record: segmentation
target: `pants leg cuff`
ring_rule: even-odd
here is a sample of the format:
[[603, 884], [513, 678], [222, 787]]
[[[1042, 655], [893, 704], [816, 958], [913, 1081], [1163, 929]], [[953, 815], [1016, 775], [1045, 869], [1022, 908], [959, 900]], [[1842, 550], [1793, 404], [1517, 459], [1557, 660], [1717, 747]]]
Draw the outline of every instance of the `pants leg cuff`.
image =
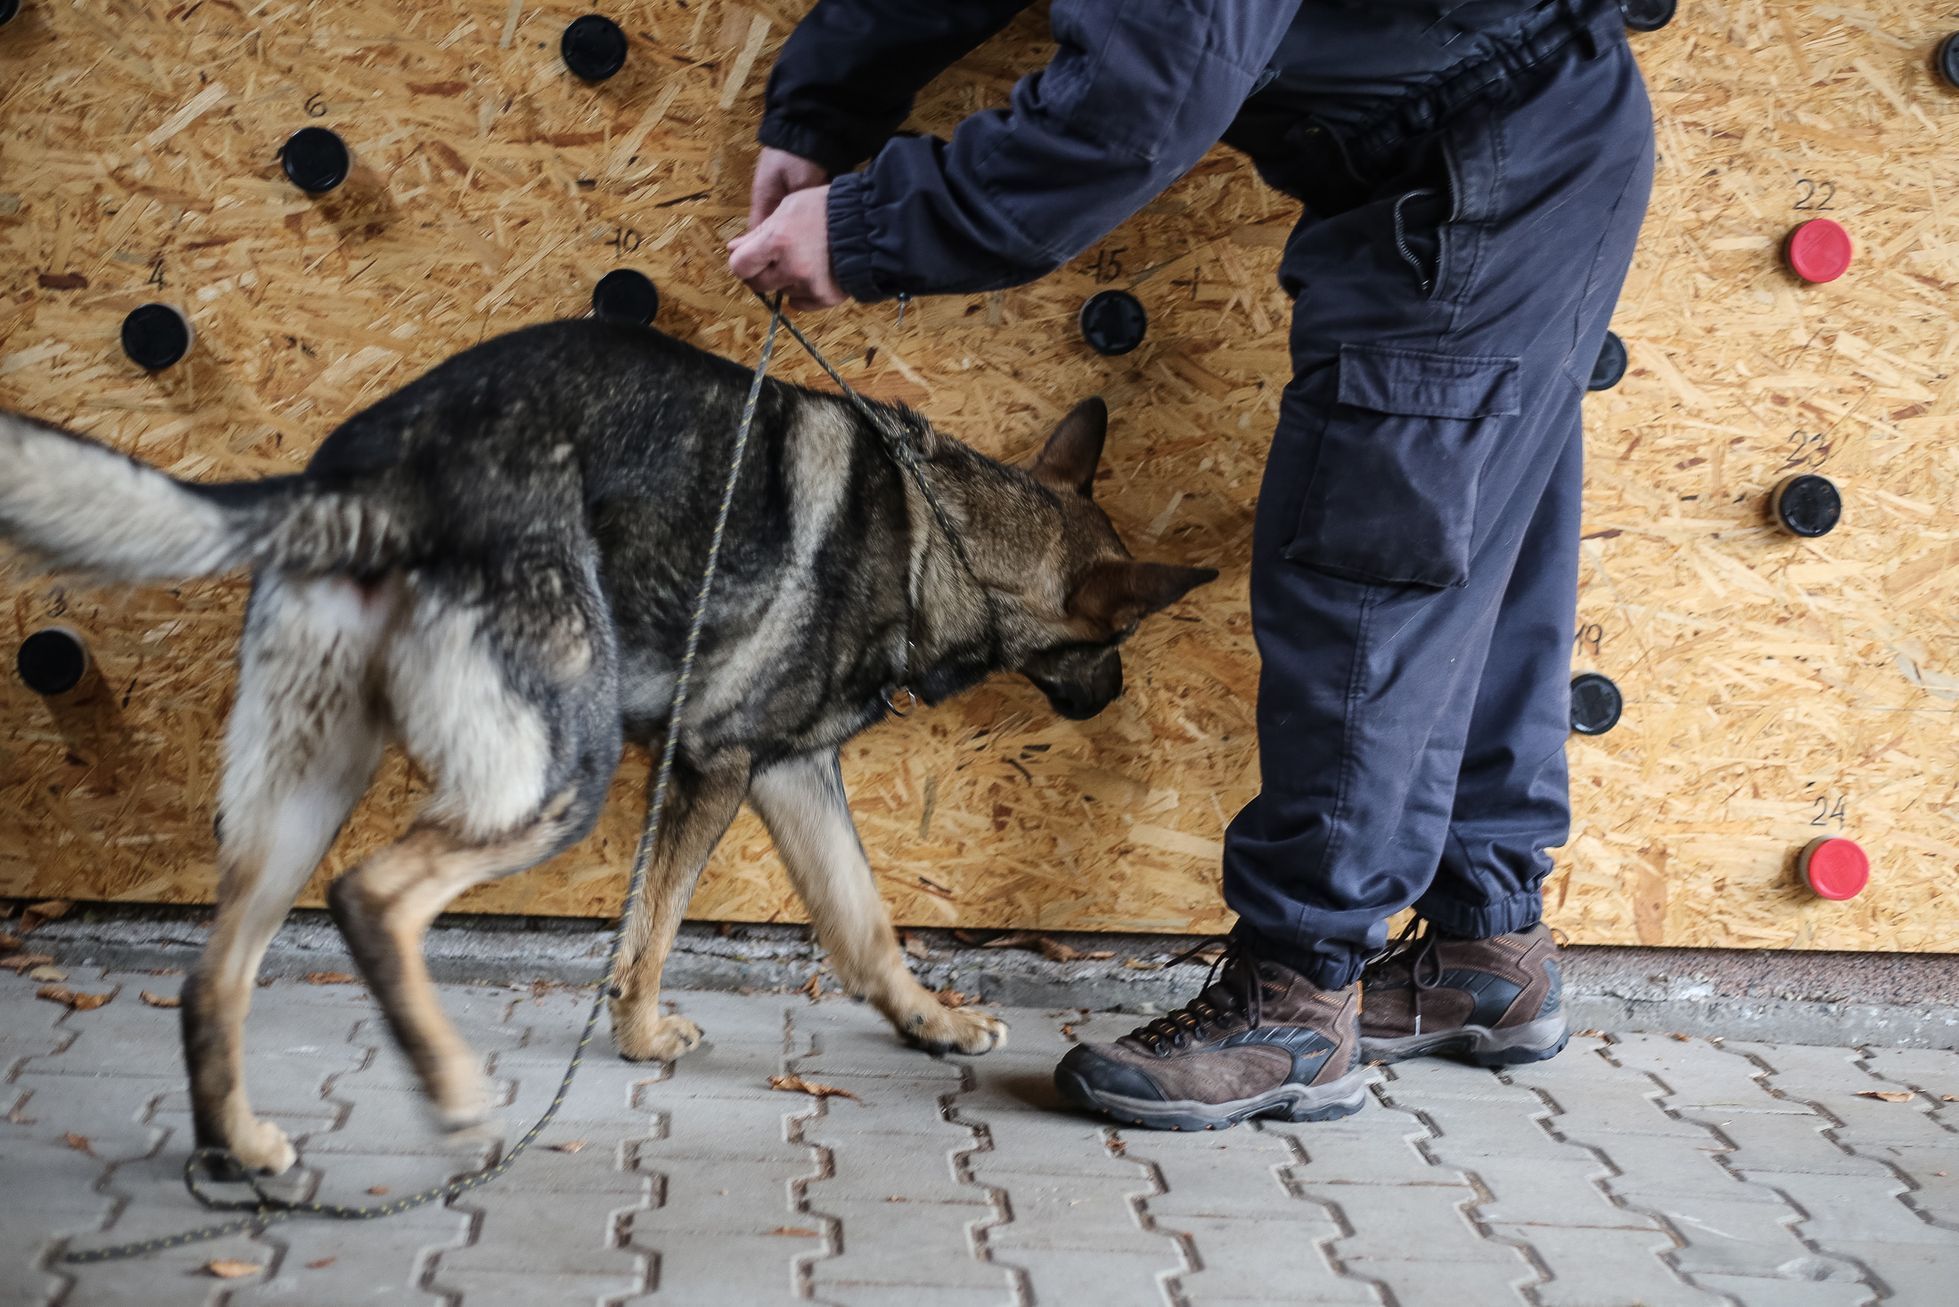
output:
[[1542, 919], [1543, 904], [1541, 890], [1533, 889], [1519, 892], [1490, 903], [1472, 904], [1431, 893], [1418, 900], [1413, 906], [1419, 915], [1447, 933], [1471, 939], [1486, 939], [1530, 929]]
[[1320, 941], [1304, 945], [1292, 944], [1261, 933], [1250, 927], [1241, 919], [1231, 932], [1232, 936], [1257, 958], [1277, 963], [1303, 975], [1321, 990], [1334, 991], [1345, 989], [1357, 981], [1367, 959], [1367, 954], [1358, 953], [1338, 941]]

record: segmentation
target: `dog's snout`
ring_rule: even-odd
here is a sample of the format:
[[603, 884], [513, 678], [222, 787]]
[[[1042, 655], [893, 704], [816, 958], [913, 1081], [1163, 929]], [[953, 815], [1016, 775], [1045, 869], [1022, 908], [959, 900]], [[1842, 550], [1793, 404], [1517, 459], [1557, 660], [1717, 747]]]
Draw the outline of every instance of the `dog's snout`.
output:
[[1082, 678], [1068, 681], [1035, 680], [1057, 712], [1070, 720], [1084, 720], [1096, 716], [1121, 694], [1123, 686], [1120, 658], [1109, 657]]

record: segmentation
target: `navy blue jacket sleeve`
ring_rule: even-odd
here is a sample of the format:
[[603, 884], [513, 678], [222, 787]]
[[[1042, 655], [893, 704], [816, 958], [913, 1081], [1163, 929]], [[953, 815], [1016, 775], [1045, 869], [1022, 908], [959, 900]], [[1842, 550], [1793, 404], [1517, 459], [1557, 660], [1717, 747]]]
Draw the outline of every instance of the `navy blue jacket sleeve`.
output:
[[919, 90], [957, 60], [1000, 30], [1033, 0], [819, 0], [785, 43], [770, 76], [759, 140], [811, 160], [833, 173], [846, 172], [874, 154], [905, 119]]
[[827, 215], [834, 273], [847, 293], [865, 302], [903, 294], [974, 292], [1022, 284], [1052, 270], [1089, 247], [1192, 167], [1227, 129], [1294, 19], [1300, 0], [1054, 0], [1050, 14], [1058, 48], [1050, 65], [1017, 84], [1009, 108], [974, 114], [950, 138], [902, 137], [890, 140], [865, 171], [838, 177], [831, 185]]

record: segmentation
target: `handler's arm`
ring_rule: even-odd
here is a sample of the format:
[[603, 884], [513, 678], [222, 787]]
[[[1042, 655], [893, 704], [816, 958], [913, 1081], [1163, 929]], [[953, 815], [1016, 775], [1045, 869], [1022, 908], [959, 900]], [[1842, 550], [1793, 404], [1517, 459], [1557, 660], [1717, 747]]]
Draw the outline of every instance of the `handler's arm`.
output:
[[1050, 66], [1018, 83], [1008, 109], [979, 113], [962, 122], [949, 142], [926, 136], [892, 139], [864, 172], [838, 177], [829, 187], [826, 223], [835, 280], [853, 297], [867, 302], [904, 294], [973, 292], [1021, 284], [1052, 270], [1086, 249], [1193, 166], [1225, 132], [1289, 26], [1301, 0], [1054, 0], [1050, 16], [1059, 48]]
[[819, 0], [785, 43], [769, 80], [763, 121], [758, 134], [761, 143], [813, 161], [832, 173], [847, 171], [875, 153], [905, 119], [919, 90], [963, 55], [1000, 30], [1033, 0]]

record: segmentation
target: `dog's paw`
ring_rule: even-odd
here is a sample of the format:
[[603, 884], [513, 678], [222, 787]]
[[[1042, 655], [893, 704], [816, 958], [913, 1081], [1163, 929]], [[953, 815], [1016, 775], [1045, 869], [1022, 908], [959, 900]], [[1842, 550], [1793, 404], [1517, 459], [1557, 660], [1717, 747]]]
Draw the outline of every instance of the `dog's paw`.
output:
[[899, 1033], [911, 1044], [934, 1054], [953, 1052], [970, 1055], [980, 1055], [1005, 1045], [1008, 1028], [1003, 1021], [982, 1011], [963, 1009], [948, 1009], [934, 1002], [932, 1008], [915, 1011], [896, 1023]]
[[483, 1077], [473, 1064], [466, 1068], [446, 1074], [434, 1092], [433, 1105], [438, 1122], [444, 1131], [454, 1134], [483, 1125], [492, 1115], [489, 1092]]
[[231, 1152], [244, 1167], [264, 1175], [280, 1175], [296, 1164], [297, 1156], [285, 1132], [272, 1122], [253, 1117], [242, 1126], [233, 1130], [229, 1146]]
[[698, 1025], [687, 1018], [675, 1015], [660, 1015], [648, 1020], [615, 1013], [613, 1028], [614, 1047], [622, 1057], [631, 1061], [673, 1061], [693, 1050], [701, 1041], [703, 1033]]

